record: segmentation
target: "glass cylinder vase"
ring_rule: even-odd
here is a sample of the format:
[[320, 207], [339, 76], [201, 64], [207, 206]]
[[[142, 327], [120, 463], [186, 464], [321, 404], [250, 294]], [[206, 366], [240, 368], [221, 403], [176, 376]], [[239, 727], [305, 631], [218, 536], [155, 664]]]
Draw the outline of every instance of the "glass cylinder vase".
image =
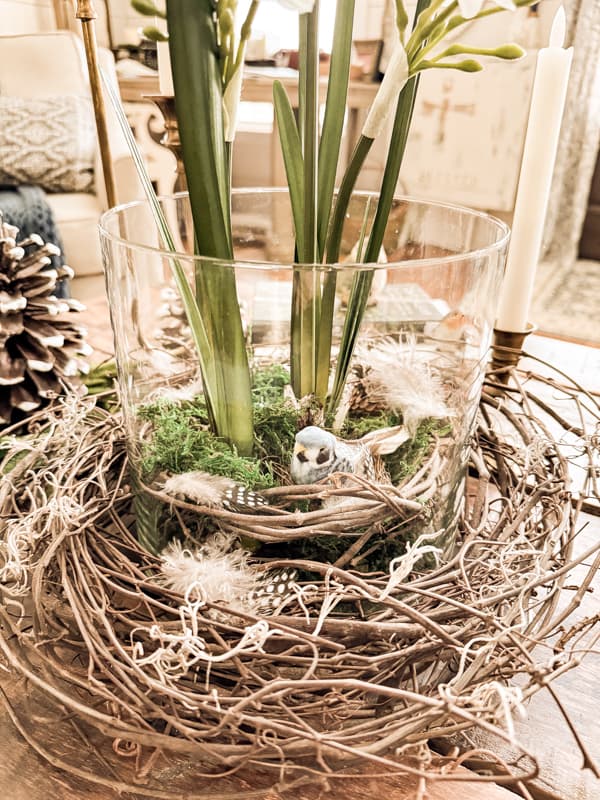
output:
[[286, 190], [234, 190], [231, 208], [234, 260], [220, 261], [189, 254], [189, 206], [186, 194], [160, 200], [180, 252], [164, 250], [150, 206], [145, 201], [111, 209], [102, 219], [101, 233], [122, 403], [136, 503], [138, 537], [156, 553], [173, 537], [202, 540], [218, 531], [226, 533], [259, 558], [292, 558], [367, 571], [382, 570], [416, 540], [436, 555], [449, 556], [462, 506], [469, 444], [478, 407], [508, 239], [508, 228], [496, 219], [470, 209], [400, 197], [394, 200], [377, 264], [360, 263], [378, 200], [369, 193], [355, 195], [349, 205], [336, 264], [295, 265], [294, 227]]

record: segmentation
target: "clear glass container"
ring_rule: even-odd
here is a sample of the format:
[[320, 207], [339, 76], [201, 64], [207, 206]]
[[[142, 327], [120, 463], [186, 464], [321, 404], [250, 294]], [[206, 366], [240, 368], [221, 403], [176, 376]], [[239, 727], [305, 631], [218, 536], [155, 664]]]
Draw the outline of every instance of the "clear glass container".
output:
[[[256, 189], [234, 191], [232, 199], [233, 262], [190, 256], [189, 207], [186, 194], [160, 200], [180, 252], [164, 251], [149, 205], [140, 201], [112, 209], [101, 218], [101, 235], [132, 476], [138, 489], [138, 533], [150, 549], [159, 550], [170, 536], [185, 533], [199, 539], [219, 528], [240, 537], [260, 558], [292, 553], [362, 569], [378, 569], [422, 534], [433, 534], [447, 556], [462, 506], [470, 440], [478, 408], [509, 235], [505, 224], [476, 210], [400, 197], [394, 200], [378, 264], [355, 263], [377, 205], [377, 197], [366, 193], [354, 196], [344, 225], [339, 264], [294, 266], [294, 229], [287, 190]], [[204, 370], [217, 376], [224, 416], [237, 422], [245, 411], [239, 347], [240, 340], [251, 373], [254, 432], [252, 459], [241, 459], [242, 474], [228, 467], [220, 490], [229, 496], [239, 486], [257, 493], [256, 505], [211, 497], [172, 478], [181, 472], [220, 475], [220, 453], [228, 432], [218, 429], [205, 455], [198, 457], [211, 423], [210, 390], [205, 397], [199, 359], [174, 275], [184, 271], [191, 293], [198, 293], [200, 314], [206, 316], [210, 357], [205, 357]], [[344, 381], [340, 381], [340, 344], [348, 331], [349, 305], [356, 310], [357, 285], [370, 288]], [[314, 363], [329, 364], [329, 376], [318, 397], [303, 395], [301, 378]], [[328, 445], [311, 450], [298, 432], [307, 427], [322, 429], [312, 434]], [[303, 334], [292, 333], [292, 308], [304, 322]], [[181, 504], [173, 510], [166, 497], [170, 491]], [[233, 450], [235, 458], [247, 455], [243, 447]], [[229, 293], [228, 299], [214, 290], [216, 285]], [[194, 524], [188, 520], [197, 505]]]

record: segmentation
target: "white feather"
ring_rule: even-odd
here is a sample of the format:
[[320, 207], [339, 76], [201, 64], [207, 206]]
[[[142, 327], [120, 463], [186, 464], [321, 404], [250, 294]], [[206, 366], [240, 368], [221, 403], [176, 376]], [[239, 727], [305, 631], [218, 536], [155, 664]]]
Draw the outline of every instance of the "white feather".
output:
[[226, 491], [236, 486], [235, 482], [222, 476], [217, 476], [201, 471], [192, 471], [171, 476], [165, 481], [163, 489], [166, 493], [175, 497], [184, 497], [201, 506], [205, 506], [210, 508], [222, 506]]
[[431, 418], [444, 418], [452, 415], [452, 410], [446, 405], [441, 379], [432, 372], [428, 363], [419, 360], [415, 344], [405, 347], [389, 339], [370, 349], [366, 358], [369, 368], [363, 380], [366, 390], [370, 396], [379, 398], [388, 407], [401, 413], [404, 424], [413, 436], [421, 420]]
[[218, 533], [195, 550], [185, 549], [178, 540], [171, 542], [161, 554], [161, 583], [189, 600], [199, 600], [205, 603], [224, 604], [232, 610], [255, 615], [271, 614], [282, 605], [293, 592], [295, 572], [268, 574], [248, 562], [249, 554], [240, 548], [231, 549], [232, 538], [223, 533]]
[[371, 452], [376, 455], [388, 455], [393, 453], [410, 438], [409, 430], [403, 425], [388, 427], [379, 429], [364, 435], [359, 441], [364, 444], [368, 445]]
[[213, 603], [220, 602], [235, 608], [247, 607], [249, 595], [256, 590], [260, 577], [258, 570], [247, 563], [248, 554], [240, 548], [231, 550], [231, 538], [223, 534], [218, 534], [195, 550], [184, 549], [179, 541], [172, 541], [161, 554], [161, 571], [164, 583], [168, 588], [184, 596], [199, 597], [206, 602]]
[[200, 378], [184, 386], [180, 387], [165, 386], [154, 392], [151, 398], [165, 400], [176, 403], [180, 403], [188, 401], [190, 402], [203, 393], [203, 386], [202, 381]]

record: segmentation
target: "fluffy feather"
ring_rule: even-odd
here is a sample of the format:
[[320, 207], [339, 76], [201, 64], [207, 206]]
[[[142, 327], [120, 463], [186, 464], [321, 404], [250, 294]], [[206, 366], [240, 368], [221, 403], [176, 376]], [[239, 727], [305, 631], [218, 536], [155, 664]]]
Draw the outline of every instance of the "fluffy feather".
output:
[[161, 569], [164, 585], [183, 596], [191, 595], [212, 603], [221, 602], [236, 608], [246, 605], [248, 596], [257, 589], [260, 579], [256, 569], [248, 564], [248, 553], [238, 548], [231, 551], [231, 539], [223, 534], [217, 534], [197, 549], [192, 551], [183, 547], [179, 541], [172, 541], [161, 554]]
[[388, 455], [393, 453], [410, 438], [410, 434], [404, 425], [382, 428], [366, 434], [359, 440], [362, 444], [367, 444], [374, 455]]
[[295, 577], [295, 572], [266, 574], [248, 562], [249, 554], [240, 548], [231, 549], [231, 538], [222, 533], [215, 535], [196, 550], [185, 549], [178, 540], [171, 542], [161, 554], [161, 582], [168, 588], [189, 599], [200, 599], [208, 603], [221, 603], [236, 611], [259, 615], [271, 612], [283, 603], [290, 593]]
[[415, 346], [403, 346], [390, 339], [369, 350], [367, 360], [369, 368], [363, 380], [366, 385], [366, 390], [373, 396], [380, 397], [384, 405], [401, 413], [404, 425], [413, 436], [420, 422], [428, 418], [442, 418], [451, 416], [452, 412], [444, 400], [442, 383], [439, 377], [432, 372], [427, 362], [419, 360]]
[[251, 512], [264, 507], [268, 505], [267, 501], [258, 493], [225, 477], [211, 474], [201, 471], [193, 471], [175, 475], [167, 478], [164, 484], [164, 491], [174, 497], [182, 497], [199, 505], [211, 508], [224, 508], [234, 511]]
[[191, 402], [203, 393], [203, 386], [201, 378], [199, 378], [188, 384], [179, 387], [166, 385], [162, 387], [152, 394], [152, 399], [157, 399], [169, 401], [175, 403]]
[[237, 485], [233, 480], [201, 471], [192, 471], [171, 476], [165, 480], [164, 487], [164, 492], [175, 497], [187, 498], [198, 505], [210, 508], [222, 507], [224, 497]]

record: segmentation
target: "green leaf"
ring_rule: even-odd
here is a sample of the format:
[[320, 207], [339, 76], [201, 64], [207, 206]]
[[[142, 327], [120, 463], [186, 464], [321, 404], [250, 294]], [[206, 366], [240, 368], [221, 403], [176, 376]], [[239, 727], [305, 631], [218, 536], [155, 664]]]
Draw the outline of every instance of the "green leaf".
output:
[[304, 181], [304, 229], [303, 233], [304, 251], [299, 253], [299, 262], [313, 264], [318, 261], [317, 229], [318, 197], [318, 178], [319, 104], [319, 62], [318, 29], [319, 0], [315, 0], [312, 13], [300, 15], [300, 53], [299, 94]]
[[327, 93], [321, 140], [319, 150], [318, 173], [318, 244], [320, 257], [324, 251], [330, 216], [345, 115], [351, 55], [355, 0], [343, 0], [337, 5]]
[[330, 228], [328, 233], [326, 253], [326, 263], [330, 264], [335, 263], [339, 260], [339, 255], [343, 226], [349, 203], [360, 171], [375, 140], [361, 135], [355, 147], [344, 175], [338, 193]]
[[303, 230], [304, 213], [303, 206], [303, 160], [299, 135], [293, 110], [287, 94], [280, 81], [274, 81], [273, 90], [274, 107], [288, 185], [296, 234], [297, 249], [299, 253], [304, 253]]
[[[201, 256], [230, 262], [233, 257], [229, 197], [228, 151], [224, 140], [221, 66], [219, 62], [212, 0], [167, 0], [167, 18], [178, 122], [198, 251]], [[196, 264], [196, 291], [199, 305], [212, 349], [214, 376], [214, 416], [216, 432], [236, 447], [241, 455], [250, 454], [253, 445], [252, 409], [249, 365], [237, 294], [234, 266], [206, 261]]]
[[213, 16], [212, 0], [167, 0], [167, 15], [169, 35], [169, 45], [175, 90], [177, 117], [199, 251], [202, 255], [225, 259], [232, 258], [229, 200], [226, 151], [223, 130], [222, 86]]
[[[419, 75], [411, 78], [403, 88], [399, 96], [378, 204], [364, 259], [364, 263], [376, 263], [380, 252], [392, 204], [411, 123], [419, 80]], [[328, 407], [330, 411], [334, 411], [341, 398], [348, 374], [356, 343], [366, 308], [374, 274], [374, 270], [367, 270], [355, 275], [348, 304], [348, 308], [341, 337], [336, 374], [334, 380], [334, 384]], [[431, 0], [419, 0], [415, 14], [417, 24]]]
[[301, 242], [302, 249], [297, 245], [298, 262], [311, 267], [297, 267], [294, 271], [292, 290], [291, 329], [291, 372], [292, 386], [297, 397], [302, 397], [314, 393], [316, 387], [317, 331], [320, 314], [320, 271], [314, 267], [318, 260], [317, 224], [318, 208], [318, 183], [319, 65], [318, 27], [319, 1], [315, 0], [312, 13], [299, 15], [300, 62], [299, 83], [299, 109], [303, 171], [303, 214]]
[[[183, 267], [177, 258], [169, 259], [169, 265], [173, 273], [174, 279], [181, 298], [198, 356], [208, 407], [212, 415], [216, 404], [213, 362], [210, 344], [204, 323]], [[134, 160], [135, 166], [163, 244], [164, 249], [176, 253], [175, 243], [165, 216], [158, 200], [148, 173], [144, 159], [140, 151], [118, 96], [111, 82], [103, 75], [103, 84], [117, 117], [121, 129]]]

